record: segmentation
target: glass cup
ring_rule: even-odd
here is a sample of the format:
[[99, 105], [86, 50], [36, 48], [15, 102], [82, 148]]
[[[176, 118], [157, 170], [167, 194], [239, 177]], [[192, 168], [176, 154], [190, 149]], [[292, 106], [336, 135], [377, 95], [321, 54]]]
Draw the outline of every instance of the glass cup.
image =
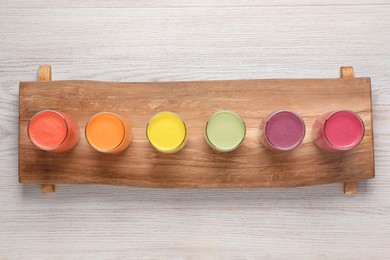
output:
[[70, 150], [77, 144], [79, 137], [79, 127], [76, 121], [66, 113], [52, 110], [44, 110], [35, 114], [30, 120], [27, 131], [29, 139], [36, 147], [49, 152], [65, 152]]
[[364, 136], [364, 124], [361, 118], [354, 112], [347, 110], [338, 110], [336, 111], [328, 112], [317, 118], [313, 126], [313, 138], [314, 142], [320, 149], [331, 152], [340, 152], [349, 150], [359, 145]]
[[246, 126], [243, 119], [239, 116], [236, 112], [228, 110], [221, 110], [211, 115], [206, 124], [205, 131], [205, 139], [208, 145], [213, 149], [219, 152], [228, 152], [232, 151], [236, 149], [240, 146], [244, 139], [246, 134]]
[[132, 140], [132, 131], [131, 124], [125, 119], [120, 115], [108, 112], [102, 112], [96, 114], [90, 118], [86, 126], [85, 131], [85, 135], [88, 142], [95, 150], [104, 153], [111, 154], [115, 154], [120, 152], [126, 149], [130, 144]]
[[277, 151], [281, 152], [286, 151], [290, 151], [296, 148], [303, 141], [305, 134], [305, 125], [303, 119], [296, 112], [288, 110], [279, 110], [271, 114], [264, 120], [262, 122], [260, 127], [263, 131], [261, 137], [261, 141], [264, 146], [268, 149], [272, 151]]
[[187, 140], [187, 131], [185, 123], [177, 114], [169, 111], [164, 111], [156, 114], [151, 118], [147, 124], [146, 129], [146, 135], [149, 142], [153, 148], [160, 152], [168, 154], [176, 153], [177, 152], [184, 148]]

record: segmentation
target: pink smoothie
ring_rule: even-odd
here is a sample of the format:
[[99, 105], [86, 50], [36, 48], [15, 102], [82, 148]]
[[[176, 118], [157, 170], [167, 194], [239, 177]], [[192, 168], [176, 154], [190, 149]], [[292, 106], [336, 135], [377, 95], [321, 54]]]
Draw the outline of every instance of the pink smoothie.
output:
[[343, 111], [334, 112], [327, 120], [325, 124], [324, 129], [325, 135], [330, 144], [343, 149], [349, 149], [354, 147], [359, 144], [364, 134], [364, 126], [360, 118], [354, 113], [350, 111]]
[[62, 116], [53, 111], [42, 111], [34, 116], [31, 120], [28, 129], [28, 133], [31, 140], [35, 145], [44, 149], [53, 149], [57, 147], [65, 140], [67, 133], [67, 124]]
[[265, 133], [266, 137], [271, 144], [275, 147], [281, 149], [285, 149], [287, 150], [293, 148], [299, 144], [300, 144], [304, 137], [305, 133], [305, 127], [303, 122], [299, 116], [294, 113], [290, 111], [281, 111], [272, 115], [268, 120], [265, 127]]

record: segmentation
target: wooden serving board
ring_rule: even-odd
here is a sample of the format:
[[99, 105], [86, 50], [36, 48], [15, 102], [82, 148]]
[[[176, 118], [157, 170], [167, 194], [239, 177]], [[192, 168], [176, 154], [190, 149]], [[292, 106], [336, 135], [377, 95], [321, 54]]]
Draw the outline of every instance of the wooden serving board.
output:
[[[369, 78], [339, 79], [290, 79], [172, 82], [128, 83], [83, 81], [20, 82], [19, 158], [19, 179], [21, 183], [50, 184], [105, 184], [168, 188], [188, 187], [193, 188], [259, 188], [290, 187], [338, 182], [351, 182], [374, 177], [373, 132], [372, 126], [371, 87]], [[343, 153], [334, 153], [322, 152], [312, 143], [311, 128], [315, 119], [323, 113], [338, 109], [349, 109], [359, 114], [365, 123], [365, 135], [360, 145], [351, 151]], [[43, 109], [51, 109], [66, 112], [78, 121], [81, 135], [78, 145], [70, 152], [59, 154], [48, 153], [35, 148], [29, 140], [27, 134], [27, 125], [32, 115]], [[121, 154], [109, 155], [97, 152], [88, 145], [84, 135], [85, 124], [92, 115], [104, 111], [119, 113], [133, 124], [133, 141], [130, 147]], [[269, 152], [260, 144], [260, 137], [262, 131], [259, 127], [260, 121], [274, 110], [289, 109], [299, 112], [306, 124], [306, 135], [302, 144], [292, 152], [280, 153]], [[189, 138], [186, 146], [180, 153], [168, 155], [159, 153], [150, 146], [146, 138], [145, 129], [147, 122], [156, 112], [168, 110], [178, 113], [185, 121], [188, 128]], [[204, 127], [209, 116], [220, 109], [229, 109], [237, 112], [244, 118], [247, 128], [247, 136], [239, 149], [230, 153], [219, 153], [210, 149], [204, 139]]]

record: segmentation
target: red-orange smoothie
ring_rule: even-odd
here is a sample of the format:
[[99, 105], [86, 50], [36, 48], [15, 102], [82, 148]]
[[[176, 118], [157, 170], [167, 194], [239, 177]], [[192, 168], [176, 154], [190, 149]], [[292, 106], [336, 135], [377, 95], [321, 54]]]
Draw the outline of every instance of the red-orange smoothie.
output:
[[69, 150], [73, 148], [77, 143], [79, 136], [79, 128], [77, 123], [75, 120], [65, 113], [51, 110], [45, 110], [35, 114], [31, 119], [28, 128], [28, 135], [32, 143], [40, 149], [52, 152], [64, 152]]

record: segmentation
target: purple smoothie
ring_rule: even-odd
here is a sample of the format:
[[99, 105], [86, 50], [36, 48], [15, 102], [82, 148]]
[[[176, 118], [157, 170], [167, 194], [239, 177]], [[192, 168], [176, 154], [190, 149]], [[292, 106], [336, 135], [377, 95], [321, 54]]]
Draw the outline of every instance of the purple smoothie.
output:
[[304, 137], [305, 133], [305, 127], [302, 119], [295, 113], [291, 111], [279, 111], [271, 115], [271, 116], [267, 121], [265, 127], [265, 133], [267, 140], [274, 148], [282, 150], [289, 150], [294, 148], [301, 143]]

